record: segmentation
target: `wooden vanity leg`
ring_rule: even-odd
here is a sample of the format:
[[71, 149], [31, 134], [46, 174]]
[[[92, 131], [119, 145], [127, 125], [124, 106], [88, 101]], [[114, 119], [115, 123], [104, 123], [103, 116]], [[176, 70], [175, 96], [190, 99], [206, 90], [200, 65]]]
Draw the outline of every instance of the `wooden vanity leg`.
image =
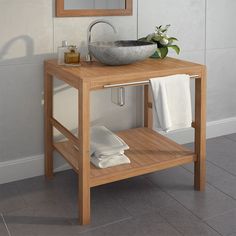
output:
[[80, 82], [79, 99], [79, 163], [78, 161], [79, 167], [79, 177], [78, 181], [79, 187], [78, 185], [79, 191], [78, 193], [79, 221], [80, 224], [85, 225], [90, 223], [90, 113], [90, 94], [89, 87], [88, 83]]
[[45, 70], [44, 83], [44, 134], [45, 158], [45, 176], [49, 179], [53, 177], [53, 128], [51, 122], [51, 118], [53, 114], [53, 76], [49, 74]]
[[194, 165], [194, 183], [195, 189], [199, 191], [204, 191], [205, 189], [206, 173], [206, 71], [204, 70], [203, 74], [201, 79], [196, 79], [195, 82], [195, 152], [197, 155], [197, 160]]
[[149, 107], [148, 109], [149, 95], [149, 85], [144, 85], [144, 127], [149, 127], [149, 118], [148, 114], [149, 116], [148, 112], [150, 111], [148, 111]]

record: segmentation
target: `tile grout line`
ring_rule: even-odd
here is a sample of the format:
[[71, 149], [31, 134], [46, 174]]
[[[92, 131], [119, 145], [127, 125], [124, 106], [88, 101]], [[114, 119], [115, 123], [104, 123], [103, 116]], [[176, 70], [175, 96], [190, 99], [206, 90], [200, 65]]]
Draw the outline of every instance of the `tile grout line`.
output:
[[158, 213], [167, 223], [179, 233], [184, 236], [184, 232], [183, 232], [174, 225], [169, 221], [168, 221], [166, 217], [165, 217], [159, 213]]
[[[211, 183], [207, 181], [205, 182], [210, 186], [214, 188], [220, 192], [227, 196], [233, 200], [236, 200], [236, 198], [235, 198], [232, 196], [222, 191], [222, 190], [215, 186]], [[193, 175], [193, 172], [192, 172], [188, 169], [182, 166], [181, 166], [183, 169], [187, 171]], [[235, 207], [234, 209], [236, 209]]]
[[[140, 111], [140, 106], [139, 102], [137, 102], [141, 92], [141, 96], [143, 96], [143, 87], [140, 92], [138, 85], [135, 90], [136, 98], [136, 107], [135, 105], [136, 111], [136, 117], [135, 121], [136, 123], [136, 127], [137, 127], [140, 120], [138, 117], [139, 117], [139, 114], [138, 114]], [[138, 18], [139, 14], [139, 0], [137, 0], [136, 3], [137, 4], [136, 9], [136, 37], [138, 41], [139, 35], [139, 22]], [[141, 110], [142, 108], [142, 103], [141, 105]]]
[[235, 177], [236, 177], [236, 175], [224, 168], [223, 168], [220, 166], [211, 161], [208, 160], [209, 163], [221, 169], [227, 173]]
[[207, 63], [207, 32], [208, 34], [207, 25], [207, 10], [208, 4], [207, 0], [205, 0], [205, 23], [204, 21], [205, 27], [205, 32], [204, 45], [205, 49], [204, 47], [204, 62], [206, 66]]
[[136, 5], [137, 3], [136, 12], [136, 35], [138, 41], [139, 35], [139, 16], [138, 18], [139, 14], [139, 0], [137, 0]]
[[118, 220], [113, 221], [99, 226], [97, 226], [93, 228], [84, 230], [85, 231], [83, 231], [79, 233], [83, 234], [95, 231], [96, 230], [106, 228], [107, 226], [114, 225], [121, 222], [124, 222], [133, 218], [131, 215], [130, 217], [128, 217]]
[[161, 216], [167, 223], [168, 224], [174, 229], [181, 235], [184, 236], [184, 232], [183, 232], [175, 226], [169, 221], [164, 217], [161, 215]]
[[206, 221], [210, 220], [219, 216], [223, 216], [229, 213], [234, 212], [235, 212], [236, 209], [235, 208], [230, 210], [229, 210], [217, 215], [205, 218], [204, 219], [203, 221], [207, 223]]
[[3, 221], [5, 227], [9, 236], [11, 236], [11, 234], [6, 222], [2, 213], [1, 212], [1, 217]]
[[[212, 228], [207, 222], [207, 220], [209, 220], [219, 216], [222, 216], [231, 212], [234, 212], [236, 209], [236, 207], [230, 210], [228, 210], [220, 214], [214, 215], [213, 216], [202, 219], [200, 219], [201, 221], [205, 223]], [[208, 185], [227, 196], [233, 200], [235, 200], [236, 202], [236, 198], [235, 198], [232, 196], [224, 192], [220, 189], [207, 181], [206, 181]], [[186, 168], [182, 166], [182, 168], [189, 172], [189, 173], [194, 174], [191, 171]]]
[[[236, 174], [233, 173], [222, 167], [217, 164], [216, 164], [213, 162], [209, 160], [206, 160], [206, 162], [207, 162], [224, 171], [234, 177], [236, 177]], [[226, 137], [229, 135], [222, 135], [224, 136], [215, 137], [217, 138], [221, 138], [232, 141], [232, 142], [236, 142], [236, 140], [234, 140], [230, 138]], [[192, 172], [186, 168], [182, 166], [185, 170], [187, 170], [193, 174], [193, 172]], [[192, 143], [187, 143], [190, 144]]]
[[[221, 50], [231, 50], [229, 49], [235, 50], [236, 48], [236, 47], [226, 47], [224, 48], [210, 48], [206, 49], [206, 51], [210, 51]], [[194, 50], [193, 49], [193, 51], [194, 51]]]
[[[52, 29], [53, 27], [52, 34], [52, 51], [54, 54], [55, 48], [55, 13], [56, 9], [54, 9], [54, 16], [52, 18]], [[55, 1], [53, 1], [53, 6], [55, 6]]]
[[[158, 186], [151, 181], [151, 180], [146, 177], [145, 178], [157, 188], [159, 188], [170, 197], [180, 204], [183, 208], [196, 217], [199, 221], [201, 223], [205, 224], [210, 228], [220, 235], [223, 236], [220, 232], [219, 232], [206, 222], [193, 212], [189, 209], [184, 206], [180, 201], [176, 199], [164, 189], [159, 186]], [[166, 219], [166, 218], [163, 217], [166, 221], [170, 224]], [[191, 171], [190, 173], [192, 174]], [[171, 225], [174, 227], [172, 224]]]
[[[229, 140], [234, 141], [232, 142], [236, 142], [236, 140], [235, 140], [232, 138], [227, 137], [230, 135], [225, 135], [227, 136], [222, 136]], [[234, 133], [233, 132], [233, 134], [234, 134]]]
[[[236, 175], [233, 173], [224, 168], [223, 168], [220, 166], [211, 161], [207, 160], [206, 162], [207, 162], [222, 170], [226, 172], [228, 174], [234, 177], [236, 177]], [[182, 166], [182, 168], [183, 168], [188, 171], [192, 173], [193, 175], [193, 172], [192, 172], [188, 169]]]
[[[175, 229], [177, 230], [175, 231], [178, 231], [181, 235], [185, 235], [184, 232], [183, 232], [179, 229], [172, 223], [165, 218], [165, 217], [161, 215], [168, 223], [169, 224]], [[198, 223], [202, 223], [206, 225], [218, 234], [222, 236], [224, 236], [219, 232], [206, 222], [200, 219]], [[189, 210], [191, 214], [193, 214], [192, 211]], [[177, 201], [176, 198], [175, 200]]]
[[[221, 216], [222, 216], [231, 212], [234, 212], [236, 209], [236, 207], [230, 210], [228, 210], [220, 214], [214, 215], [213, 216], [202, 219], [200, 220], [202, 221], [212, 228], [207, 222], [207, 220], [209, 220], [216, 217]], [[236, 198], [235, 198], [232, 196], [224, 192], [220, 189], [212, 184], [210, 182], [206, 181], [208, 185], [214, 188], [220, 192], [227, 196], [233, 200], [236, 200]], [[189, 172], [189, 173], [193, 174], [190, 170], [182, 166], [182, 168]]]
[[157, 188], [161, 189], [161, 191], [163, 191], [165, 193], [171, 198], [177, 202], [186, 210], [190, 213], [194, 215], [199, 221], [202, 221], [202, 219], [197, 215], [193, 212], [184, 206], [180, 201], [175, 198], [170, 194], [163, 188], [158, 185], [156, 185], [156, 184], [151, 181], [153, 180], [151, 180], [146, 177], [148, 181], [152, 184]]

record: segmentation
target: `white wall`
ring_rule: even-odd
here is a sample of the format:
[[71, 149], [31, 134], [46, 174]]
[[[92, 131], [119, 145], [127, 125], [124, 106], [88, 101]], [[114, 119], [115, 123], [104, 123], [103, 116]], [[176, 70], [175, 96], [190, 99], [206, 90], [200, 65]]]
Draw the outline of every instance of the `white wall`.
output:
[[209, 73], [208, 88], [208, 120], [214, 120], [223, 119], [226, 117], [236, 117], [236, 43], [236, 16], [235, 12], [236, 6], [236, 1], [232, 0], [207, 0], [207, 26], [206, 49], [206, 59]]
[[[138, 8], [139, 38], [151, 31], [157, 25], [170, 23], [172, 26], [170, 31], [170, 35], [174, 35], [178, 38], [182, 51], [179, 57], [185, 59], [206, 64], [208, 69], [207, 111], [207, 120], [211, 122], [229, 118], [236, 117], [236, 48], [235, 44], [236, 40], [236, 17], [235, 13], [236, 5], [236, 0], [149, 0], [139, 0]], [[231, 132], [235, 132], [234, 128]]]
[[[43, 135], [43, 108], [42, 104], [43, 92], [43, 60], [53, 57], [62, 40], [67, 40], [72, 44], [79, 45], [83, 54], [86, 55], [86, 32], [88, 24], [98, 17], [54, 18], [54, 0], [0, 0], [0, 167], [4, 168], [13, 164], [28, 160], [38, 160], [35, 171], [31, 171], [31, 176], [42, 173]], [[181, 58], [207, 64], [209, 73], [208, 82], [208, 120], [213, 128], [219, 124], [225, 127], [225, 123], [229, 124], [227, 132], [235, 132], [235, 127], [231, 127], [236, 121], [236, 50], [235, 46], [236, 38], [236, 16], [234, 12], [236, 5], [235, 0], [134, 0], [134, 11], [133, 16], [119, 17], [104, 17], [111, 21], [118, 30], [119, 34], [115, 36], [109, 27], [102, 24], [95, 27], [93, 34], [93, 39], [134, 39], [145, 35], [154, 30], [155, 25], [171, 23], [170, 35], [176, 36], [182, 49]], [[127, 106], [121, 108], [111, 103], [110, 96], [110, 90], [97, 92], [92, 94], [92, 123], [102, 123], [114, 130], [129, 128], [140, 124], [139, 116], [141, 109], [139, 105], [141, 95], [140, 89], [130, 88], [127, 94]], [[65, 86], [60, 83], [55, 83], [55, 116], [69, 128], [73, 129], [77, 127], [76, 106], [76, 91]], [[222, 127], [216, 135], [223, 134], [226, 129]], [[13, 176], [11, 180], [17, 179], [19, 175]], [[37, 156], [32, 159], [24, 159], [33, 156]], [[185, 141], [189, 140], [188, 134]], [[56, 166], [61, 166], [59, 161]], [[1, 182], [7, 182], [9, 178]]]
[[[43, 60], [49, 58], [54, 57], [53, 52], [57, 52], [57, 48], [61, 43], [61, 41], [66, 39], [69, 43], [79, 45], [84, 56], [86, 53], [86, 33], [89, 23], [96, 18], [89, 17], [79, 18], [54, 18], [54, 1], [50, 0], [14, 0], [10, 1], [0, 0], [0, 26], [1, 30], [0, 45], [0, 124], [0, 161], [7, 161], [39, 154], [43, 154], [43, 108], [42, 104], [43, 92]], [[124, 129], [136, 125], [136, 94], [134, 89], [129, 89], [127, 101], [127, 106], [123, 108], [113, 105], [110, 98], [110, 90], [93, 93], [92, 96], [93, 105], [91, 110], [92, 114], [92, 120], [104, 124], [113, 129]], [[119, 35], [115, 36], [112, 30], [109, 26], [102, 24], [95, 27], [92, 35], [94, 40], [98, 39], [135, 38], [137, 34], [136, 29], [137, 16], [136, 15], [136, 4], [134, 1], [134, 12], [133, 16], [121, 17], [107, 17], [117, 28]], [[61, 84], [56, 83], [55, 103], [55, 115], [72, 130], [77, 127], [76, 108], [76, 91], [67, 87], [59, 91]], [[131, 115], [127, 115], [127, 110], [131, 111]]]

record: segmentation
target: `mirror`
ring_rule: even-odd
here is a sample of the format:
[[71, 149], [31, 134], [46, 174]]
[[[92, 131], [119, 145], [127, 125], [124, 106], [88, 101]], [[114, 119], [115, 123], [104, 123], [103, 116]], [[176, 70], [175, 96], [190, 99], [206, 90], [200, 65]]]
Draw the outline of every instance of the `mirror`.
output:
[[87, 9], [125, 9], [125, 0], [78, 0], [64, 0], [64, 9], [66, 10]]
[[132, 0], [56, 0], [56, 16], [61, 17], [82, 16], [113, 16], [132, 15]]

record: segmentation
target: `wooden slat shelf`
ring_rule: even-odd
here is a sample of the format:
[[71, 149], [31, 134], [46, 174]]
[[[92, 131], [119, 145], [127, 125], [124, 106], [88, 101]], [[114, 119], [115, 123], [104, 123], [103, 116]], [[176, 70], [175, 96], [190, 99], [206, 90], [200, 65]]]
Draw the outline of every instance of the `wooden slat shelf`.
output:
[[[145, 174], [159, 170], [192, 162], [196, 159], [195, 153], [161, 135], [147, 128], [139, 128], [135, 129], [132, 129], [119, 132], [116, 134], [120, 137], [129, 145], [130, 149], [124, 153], [131, 159], [131, 164], [126, 164], [114, 167], [104, 169], [100, 169], [91, 164], [90, 167], [90, 185], [91, 187], [100, 185], [140, 175], [141, 174]], [[55, 149], [70, 163], [75, 171], [79, 172], [78, 163], [78, 157], [79, 155], [77, 150], [70, 141], [67, 141], [54, 144]]]

